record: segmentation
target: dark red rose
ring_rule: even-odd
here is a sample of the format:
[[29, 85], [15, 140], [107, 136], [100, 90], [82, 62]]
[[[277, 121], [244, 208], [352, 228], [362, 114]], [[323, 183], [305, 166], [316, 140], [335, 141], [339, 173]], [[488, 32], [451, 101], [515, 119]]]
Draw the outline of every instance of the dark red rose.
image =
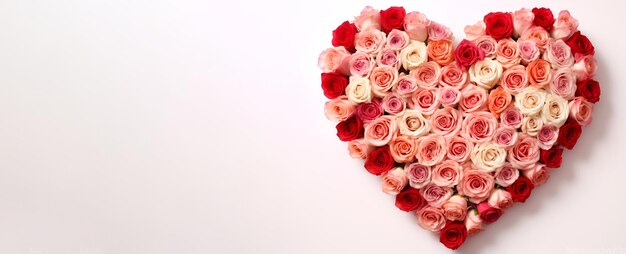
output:
[[382, 101], [379, 99], [374, 99], [369, 103], [361, 103], [357, 105], [356, 110], [356, 114], [360, 119], [363, 123], [368, 123], [384, 114], [384, 111], [382, 107]]
[[402, 7], [391, 7], [385, 10], [380, 11], [380, 20], [382, 29], [385, 33], [389, 33], [393, 29], [403, 30], [404, 23], [404, 19], [406, 15], [406, 10]]
[[355, 36], [358, 32], [356, 25], [348, 21], [345, 21], [340, 25], [332, 32], [333, 36], [332, 41], [332, 45], [336, 47], [342, 46], [351, 53], [357, 52], [354, 44]]
[[395, 162], [391, 154], [389, 146], [385, 145], [386, 146], [379, 147], [375, 150], [369, 154], [365, 162], [364, 166], [369, 173], [376, 175], [380, 175], [390, 170], [394, 167]]
[[558, 168], [561, 166], [562, 162], [562, 157], [563, 149], [557, 146], [554, 146], [548, 150], [541, 150], [540, 159], [541, 162], [544, 163], [546, 167], [551, 168]]
[[350, 141], [364, 136], [364, 130], [362, 122], [354, 115], [344, 121], [340, 122], [336, 125], [337, 135], [342, 142]]
[[514, 183], [507, 187], [506, 188], [505, 190], [510, 193], [514, 202], [525, 202], [527, 198], [531, 195], [532, 189], [534, 188], [534, 184], [531, 181], [531, 180], [523, 176], [519, 176], [519, 177]]
[[409, 212], [420, 209], [426, 205], [426, 202], [423, 197], [419, 192], [419, 190], [411, 187], [407, 187], [401, 191], [396, 197], [395, 205], [402, 211]]
[[493, 12], [484, 16], [484, 21], [486, 25], [486, 29], [485, 31], [487, 35], [491, 35], [495, 40], [498, 40], [506, 38], [510, 38], [513, 33], [514, 29], [513, 22], [513, 16], [509, 13], [497, 12]]
[[445, 226], [440, 232], [440, 242], [445, 246], [450, 249], [456, 249], [460, 247], [464, 242], [467, 236], [467, 230], [465, 226], [464, 222], [458, 221], [448, 221]]
[[588, 79], [586, 80], [580, 81], [577, 83], [577, 87], [576, 96], [581, 96], [585, 98], [588, 102], [594, 103], [598, 102], [600, 98], [601, 92], [600, 86], [598, 81], [592, 79]]
[[487, 203], [489, 202], [483, 202], [477, 205], [477, 207], [479, 217], [484, 223], [489, 224], [494, 222], [498, 220], [503, 213], [503, 210], [496, 208], [492, 207]]
[[550, 32], [553, 28], [554, 23], [555, 21], [554, 16], [552, 12], [549, 8], [533, 8], [532, 11], [534, 15], [533, 25], [539, 26], [543, 28], [547, 31]]
[[464, 39], [457, 47], [454, 52], [455, 61], [461, 69], [467, 69], [473, 64], [479, 61], [484, 59], [484, 51], [479, 48], [472, 42]]
[[332, 99], [336, 98], [344, 94], [345, 90], [349, 83], [348, 77], [334, 73], [322, 73], [321, 76], [323, 93], [327, 98]]
[[571, 49], [572, 54], [575, 56], [579, 54], [583, 56], [589, 55], [593, 55], [595, 53], [595, 49], [593, 45], [588, 38], [584, 35], [582, 35], [580, 31], [576, 31], [569, 39], [567, 39], [566, 43]]
[[582, 130], [581, 126], [574, 120], [568, 119], [564, 125], [560, 127], [558, 136], [557, 143], [570, 150], [573, 149], [579, 138], [581, 136]]

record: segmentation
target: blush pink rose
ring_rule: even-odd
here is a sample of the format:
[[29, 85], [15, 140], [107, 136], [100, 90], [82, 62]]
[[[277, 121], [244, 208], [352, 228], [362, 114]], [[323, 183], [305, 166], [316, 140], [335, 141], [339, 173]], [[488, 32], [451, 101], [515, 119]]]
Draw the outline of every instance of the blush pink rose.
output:
[[511, 106], [503, 111], [500, 116], [501, 124], [504, 126], [516, 129], [520, 127], [521, 127], [522, 124], [523, 116], [521, 112], [517, 107], [513, 106]]
[[550, 173], [545, 166], [545, 165], [537, 163], [527, 170], [523, 170], [522, 173], [526, 178], [530, 179], [534, 186], [536, 187], [543, 184], [548, 181], [549, 177], [550, 177]]
[[349, 100], [347, 96], [343, 95], [336, 98], [325, 103], [324, 113], [329, 120], [334, 121], [344, 121], [350, 117], [354, 113], [356, 106], [354, 103]]
[[369, 145], [364, 139], [354, 139], [356, 140], [349, 141], [348, 144], [348, 148], [349, 154], [352, 158], [357, 159], [366, 159], [369, 153], [371, 153], [374, 149], [374, 147]]
[[453, 187], [458, 184], [462, 176], [462, 168], [459, 163], [451, 160], [446, 160], [438, 164], [433, 167], [431, 183], [443, 187]]
[[398, 127], [394, 116], [382, 116], [371, 121], [365, 128], [364, 138], [368, 143], [374, 146], [383, 146], [387, 144], [397, 135]]
[[510, 193], [502, 189], [495, 189], [491, 194], [487, 202], [488, 202], [489, 206], [499, 209], [504, 210], [510, 208], [513, 204], [513, 202], [512, 197]]
[[469, 197], [469, 201], [473, 203], [477, 204], [487, 199], [490, 195], [494, 187], [494, 179], [492, 175], [486, 172], [479, 170], [466, 170], [460, 183], [456, 187], [459, 194]]
[[529, 83], [526, 69], [523, 65], [517, 65], [511, 67], [503, 72], [503, 74], [499, 84], [506, 91], [511, 94], [516, 95], [522, 91], [527, 87]]
[[517, 140], [518, 136], [517, 130], [510, 127], [502, 126], [495, 131], [492, 142], [501, 147], [506, 148], [507, 148], [515, 144]]
[[400, 65], [399, 57], [398, 56], [398, 52], [394, 50], [387, 48], [383, 48], [385, 49], [380, 50], [376, 57], [376, 62], [378, 66], [390, 66], [394, 68], [398, 69]]
[[415, 138], [407, 136], [398, 136], [389, 143], [389, 145], [391, 154], [395, 161], [401, 163], [407, 163], [411, 162], [415, 160], [415, 155], [417, 152], [417, 141]]
[[540, 157], [540, 152], [537, 140], [534, 138], [525, 134], [521, 134], [518, 139], [518, 142], [514, 146], [509, 149], [508, 154], [508, 160], [512, 165], [512, 166], [521, 170], [527, 170], [532, 168], [538, 161]]
[[579, 24], [577, 20], [570, 15], [569, 11], [564, 10], [559, 13], [554, 25], [552, 32], [552, 37], [556, 39], [564, 39], [564, 40], [568, 38], [578, 30], [578, 26]]
[[524, 31], [533, 25], [534, 17], [534, 15], [532, 11], [528, 9], [524, 8], [514, 12], [513, 15], [514, 31], [514, 35], [519, 35], [523, 33]]
[[558, 133], [559, 129], [555, 126], [550, 124], [544, 124], [539, 131], [537, 135], [537, 137], [538, 145], [540, 149], [549, 150], [556, 142], [558, 138]]
[[484, 35], [486, 36], [481, 36], [474, 40], [474, 44], [484, 52], [485, 58], [487, 58], [494, 59], [496, 55], [497, 45], [497, 41], [492, 37], [488, 35]]
[[430, 26], [428, 28], [428, 39], [431, 40], [435, 41], [440, 40], [451, 40], [452, 36], [452, 34], [451, 30], [447, 27], [441, 24], [435, 22], [431, 22]]
[[430, 117], [431, 123], [431, 129], [433, 133], [441, 135], [445, 137], [449, 137], [454, 136], [460, 131], [461, 127], [461, 123], [463, 119], [463, 116], [461, 112], [453, 108], [449, 107], [446, 107], [441, 109], [436, 110], [434, 114]]
[[543, 59], [547, 60], [551, 65], [553, 69], [556, 69], [570, 67], [574, 64], [574, 57], [569, 46], [562, 40], [557, 40], [555, 41], [551, 41], [548, 45], [545, 52], [544, 51]]
[[484, 229], [482, 220], [480, 218], [478, 214], [477, 210], [473, 209], [467, 212], [467, 215], [465, 221], [465, 226], [467, 230], [467, 234], [470, 235], [475, 234], [483, 230]]
[[496, 60], [501, 63], [502, 67], [506, 69], [519, 64], [521, 60], [520, 51], [517, 44], [514, 40], [510, 39], [503, 39], [498, 41], [496, 51]]
[[397, 81], [398, 76], [398, 72], [396, 68], [389, 66], [376, 66], [372, 71], [369, 78], [370, 79], [370, 83], [372, 87], [372, 91], [376, 97], [384, 97], [394, 86]]
[[459, 221], [463, 221], [465, 219], [468, 205], [466, 199], [459, 195], [453, 195], [449, 200], [445, 202], [442, 206], [443, 213], [447, 220], [455, 221], [455, 220]]
[[427, 166], [417, 163], [407, 163], [404, 167], [405, 171], [407, 172], [409, 184], [412, 187], [416, 189], [420, 189], [427, 185], [431, 183], [431, 167]]
[[418, 111], [424, 115], [432, 115], [436, 109], [438, 109], [440, 105], [439, 97], [437, 93], [439, 91], [432, 89], [418, 89], [418, 91], [412, 96], [408, 102], [408, 106], [410, 109], [414, 109]]
[[481, 20], [476, 23], [477, 24], [472, 25], [468, 25], [464, 27], [464, 31], [466, 35], [466, 39], [472, 41], [476, 40], [478, 37], [483, 36], [485, 35], [485, 31], [486, 27], [485, 23]]
[[359, 32], [355, 35], [355, 46], [356, 50], [365, 53], [369, 54], [373, 56], [377, 55], [378, 53], [383, 47], [386, 41], [386, 37], [385, 33], [377, 29], [374, 29], [370, 27], [370, 28], [363, 30]]
[[434, 232], [438, 232], [444, 227], [446, 223], [446, 219], [441, 208], [434, 207], [430, 206], [426, 206], [417, 212], [416, 214], [418, 221], [418, 225], [423, 228], [430, 231]]
[[592, 120], [592, 116], [594, 105], [588, 101], [583, 97], [575, 97], [571, 102], [570, 100], [569, 105], [570, 111], [569, 118], [575, 120], [579, 125], [584, 126], [590, 124]]
[[524, 31], [521, 35], [521, 39], [527, 41], [527, 40], [531, 40], [535, 42], [537, 47], [542, 52], [544, 51], [551, 38], [550, 39], [550, 35], [544, 28], [537, 26], [532, 26]]
[[357, 52], [353, 54], [349, 63], [350, 68], [350, 72], [352, 76], [367, 77], [375, 65], [374, 61], [370, 55], [362, 52]]
[[464, 112], [467, 113], [478, 111], [486, 109], [487, 105], [488, 98], [487, 91], [484, 89], [472, 84], [470, 84], [461, 90], [462, 97], [458, 104], [458, 108]]
[[[420, 193], [424, 198], [425, 202], [426, 200], [430, 206], [435, 207], [439, 207], [445, 202], [452, 196], [453, 192], [452, 188], [448, 187], [443, 187], [432, 184], [432, 179], [430, 184], [420, 189]], [[434, 171], [433, 174], [434, 177]]]
[[381, 29], [380, 20], [380, 11], [375, 9], [370, 6], [366, 6], [361, 12], [359, 16], [356, 17], [354, 23], [358, 30], [360, 31], [365, 30], [369, 28], [380, 30]]
[[475, 145], [470, 141], [466, 139], [459, 136], [454, 136], [446, 139], [447, 153], [447, 158], [456, 162], [463, 163], [467, 161]]
[[423, 14], [418, 12], [410, 12], [405, 15], [404, 24], [404, 29], [409, 36], [411, 40], [415, 40], [425, 42], [428, 36], [428, 28], [432, 22]]
[[410, 97], [413, 93], [417, 91], [418, 87], [417, 84], [417, 80], [413, 77], [409, 75], [400, 75], [398, 79], [397, 83], [395, 87], [395, 92], [399, 94], [401, 96], [405, 98], [406, 98]]
[[453, 63], [445, 66], [441, 69], [441, 73], [439, 83], [443, 86], [448, 86], [453, 87], [459, 90], [465, 87], [466, 84], [468, 84], [468, 75], [467, 71], [464, 71], [458, 67], [458, 65]]
[[540, 52], [536, 45], [535, 41], [531, 40], [518, 40], [517, 42], [520, 50], [520, 53], [521, 63], [525, 65], [539, 58], [540, 54]]
[[402, 113], [403, 113], [406, 108], [406, 101], [401, 95], [393, 93], [389, 93], [383, 98], [382, 102], [382, 106], [385, 112], [389, 113], [391, 115], [398, 115]]
[[519, 170], [515, 168], [509, 163], [505, 163], [504, 166], [500, 167], [501, 168], [496, 169], [494, 179], [495, 177], [495, 183], [503, 187], [507, 187], [514, 183], [519, 177]]
[[569, 100], [573, 99], [577, 88], [576, 83], [576, 78], [574, 74], [569, 68], [562, 68], [554, 71], [552, 82], [549, 83], [549, 89], [552, 94], [557, 95], [564, 98], [564, 99]]
[[382, 191], [387, 194], [394, 195], [398, 195], [403, 188], [407, 185], [408, 181], [407, 175], [403, 168], [397, 167], [393, 169], [384, 173], [382, 177]]
[[597, 62], [593, 55], [586, 55], [576, 62], [572, 68], [572, 70], [576, 76], [577, 80], [584, 80], [589, 79], [594, 77], [597, 71]]
[[434, 89], [438, 83], [441, 74], [441, 70], [440, 66], [436, 62], [430, 61], [420, 65], [416, 68], [410, 71], [410, 75], [416, 78], [418, 87], [428, 89]]
[[395, 29], [392, 29], [387, 36], [387, 40], [386, 44], [388, 48], [392, 50], [399, 51], [403, 49], [409, 44], [410, 40], [409, 36], [406, 32]]
[[462, 96], [461, 92], [456, 88], [454, 87], [448, 86], [444, 86], [439, 89], [439, 99], [443, 107], [453, 107], [461, 100]]
[[482, 143], [488, 141], [492, 139], [496, 129], [498, 125], [497, 120], [491, 113], [482, 111], [483, 112], [477, 112], [469, 113], [466, 117], [462, 124], [461, 136], [469, 140], [474, 143]]
[[418, 151], [416, 155], [417, 160], [422, 164], [428, 166], [433, 166], [441, 162], [444, 158], [446, 154], [447, 148], [445, 139], [442, 135], [430, 134], [432, 135], [425, 136], [418, 139]]
[[318, 65], [322, 72], [326, 73], [335, 72], [342, 75], [350, 75], [350, 66], [351, 54], [342, 46], [325, 49], [320, 55], [318, 59]]

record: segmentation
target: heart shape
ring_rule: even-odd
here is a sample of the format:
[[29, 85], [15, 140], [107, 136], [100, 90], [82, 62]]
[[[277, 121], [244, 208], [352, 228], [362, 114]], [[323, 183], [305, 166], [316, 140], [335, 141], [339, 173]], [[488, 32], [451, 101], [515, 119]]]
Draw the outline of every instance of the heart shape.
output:
[[415, 212], [418, 224], [425, 229], [440, 233], [440, 242], [453, 250], [463, 245], [467, 236], [483, 230], [483, 224], [493, 223], [515, 202], [525, 202], [533, 188], [547, 182], [550, 168], [560, 168], [563, 148], [572, 150], [582, 132], [581, 127], [590, 123], [594, 103], [599, 101], [600, 92], [599, 83], [592, 79], [597, 69], [593, 44], [577, 30], [578, 22], [568, 11], [561, 11], [556, 18], [548, 8], [522, 9], [512, 13], [496, 12], [487, 14], [481, 22], [465, 27], [466, 38], [454, 48], [450, 29], [427, 18], [419, 12], [407, 13], [401, 6], [379, 11], [367, 6], [353, 22], [345, 21], [333, 31], [332, 47], [323, 51], [317, 61], [322, 73], [322, 88], [325, 96], [331, 100], [325, 103], [325, 113], [328, 119], [339, 122], [336, 126], [338, 139], [347, 142], [351, 157], [365, 160], [364, 166], [368, 172], [382, 177], [382, 192], [396, 196], [395, 206], [404, 211]]

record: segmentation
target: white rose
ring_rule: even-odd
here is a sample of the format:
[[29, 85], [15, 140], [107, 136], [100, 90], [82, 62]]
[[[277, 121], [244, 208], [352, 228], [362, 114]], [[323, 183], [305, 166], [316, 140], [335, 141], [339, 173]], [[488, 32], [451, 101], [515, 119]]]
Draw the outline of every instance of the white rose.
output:
[[530, 86], [525, 88], [525, 89], [515, 96], [515, 105], [520, 111], [524, 115], [534, 115], [538, 113], [542, 110], [546, 100], [547, 94], [544, 90], [531, 86]]
[[529, 116], [525, 116], [522, 122], [522, 133], [535, 137], [537, 136], [543, 125], [543, 122], [540, 116], [536, 115], [533, 115]]
[[419, 111], [415, 110], [406, 110], [402, 116], [398, 118], [398, 124], [401, 134], [414, 137], [417, 137], [425, 135], [430, 131], [431, 127], [429, 123]]
[[548, 94], [546, 100], [545, 104], [541, 113], [542, 120], [546, 124], [550, 124], [554, 125], [558, 128], [562, 126], [568, 118], [569, 112], [569, 108], [568, 101], [561, 97], [550, 94]]
[[346, 88], [345, 92], [349, 100], [355, 103], [359, 103], [370, 102], [372, 97], [372, 92], [370, 83], [368, 78], [359, 77], [355, 76], [351, 76], [349, 84]]
[[493, 87], [498, 81], [502, 75], [503, 69], [502, 65], [497, 61], [487, 58], [486, 58], [481, 61], [479, 61], [474, 64], [469, 68], [470, 80], [476, 83], [476, 85], [485, 89], [489, 89]]
[[400, 55], [400, 60], [404, 69], [408, 70], [412, 70], [421, 64], [428, 60], [427, 48], [425, 43], [423, 42], [412, 40], [409, 45], [405, 48], [401, 50]]
[[505, 149], [493, 143], [483, 143], [476, 146], [472, 151], [471, 155], [471, 159], [474, 165], [479, 169], [486, 172], [492, 172], [499, 168], [503, 166], [506, 160], [507, 153]]

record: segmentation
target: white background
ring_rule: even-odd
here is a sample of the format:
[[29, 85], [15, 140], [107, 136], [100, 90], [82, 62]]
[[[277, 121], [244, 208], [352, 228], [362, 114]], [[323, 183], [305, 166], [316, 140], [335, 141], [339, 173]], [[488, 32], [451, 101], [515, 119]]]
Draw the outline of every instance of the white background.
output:
[[339, 23], [358, 14], [366, 4], [381, 9], [395, 4], [425, 13], [431, 19], [450, 26], [459, 42], [464, 25], [475, 23], [490, 11], [513, 11], [522, 7], [549, 6], [556, 12], [567, 8], [580, 22], [580, 28], [594, 42], [600, 67], [597, 78], [602, 84], [601, 102], [597, 104], [592, 125], [586, 128], [575, 150], [565, 153], [563, 167], [554, 171], [549, 183], [537, 189], [524, 205], [514, 207], [483, 233], [469, 238], [459, 253], [626, 253], [625, 193], [626, 89], [622, 80], [626, 69], [622, 1], [345, 1], [233, 0], [221, 1], [101, 0], [16, 1], [0, 0], [0, 254], [251, 253], [448, 253], [436, 236], [418, 227], [414, 217], [395, 208], [393, 198], [381, 192], [379, 179], [365, 172], [360, 161], [349, 159], [345, 144], [336, 139], [334, 124], [325, 119], [317, 58], [320, 51], [330, 46], [331, 32]]

